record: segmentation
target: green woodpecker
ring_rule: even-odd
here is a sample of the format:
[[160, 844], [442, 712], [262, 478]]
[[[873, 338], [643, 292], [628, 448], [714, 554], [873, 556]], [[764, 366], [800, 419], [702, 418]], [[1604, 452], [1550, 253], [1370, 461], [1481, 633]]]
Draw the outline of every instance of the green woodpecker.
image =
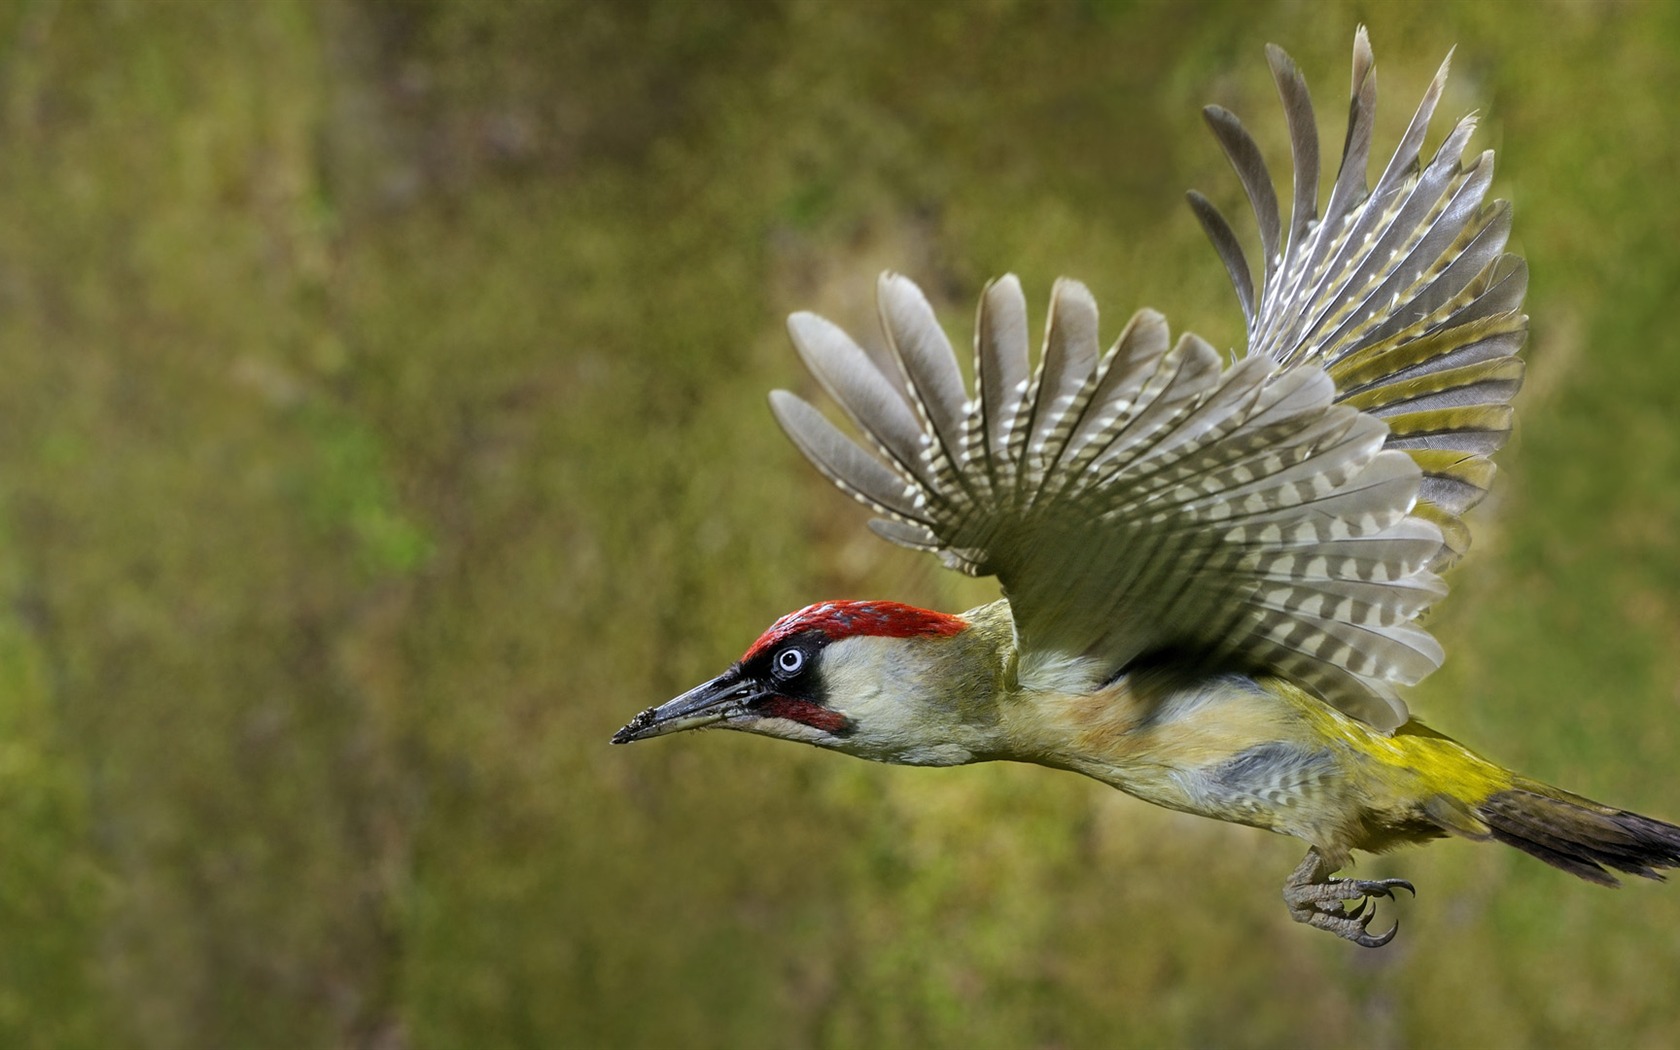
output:
[[1369, 932], [1375, 900], [1409, 883], [1332, 877], [1356, 850], [1380, 851], [1449, 834], [1506, 843], [1592, 882], [1614, 885], [1609, 869], [1649, 877], [1680, 863], [1680, 827], [1591, 801], [1513, 773], [1410, 718], [1398, 692], [1436, 669], [1444, 651], [1417, 620], [1446, 590], [1438, 574], [1468, 547], [1464, 513], [1486, 493], [1523, 373], [1525, 263], [1506, 252], [1510, 206], [1483, 200], [1493, 173], [1492, 152], [1464, 160], [1475, 119], [1463, 118], [1426, 163], [1419, 151], [1448, 70], [1444, 63], [1373, 189], [1366, 182], [1375, 100], [1372, 54], [1363, 28], [1355, 37], [1350, 118], [1343, 160], [1319, 215], [1319, 143], [1305, 80], [1281, 49], [1268, 50], [1291, 138], [1295, 190], [1287, 229], [1260, 150], [1232, 113], [1210, 106], [1204, 115], [1238, 176], [1257, 221], [1263, 266], [1255, 276], [1227, 220], [1199, 193], [1188, 199], [1228, 271], [1247, 321], [1247, 349], [1226, 357], [1192, 334], [1173, 342], [1159, 313], [1137, 312], [1105, 354], [1099, 350], [1097, 305], [1083, 284], [1057, 281], [1037, 368], [1030, 366], [1025, 300], [1014, 276], [991, 283], [979, 303], [972, 396], [928, 301], [908, 279], [888, 274], [879, 281], [879, 309], [891, 361], [883, 369], [836, 325], [803, 312], [788, 321], [798, 354], [868, 443], [861, 447], [795, 394], [772, 392], [772, 412], [799, 449], [842, 490], [882, 515], [871, 527], [888, 541], [937, 553], [953, 569], [998, 577], [1006, 598], [954, 616], [878, 600], [821, 602], [776, 621], [723, 675], [637, 717], [613, 738], [618, 744], [707, 725], [790, 739], [882, 762], [940, 766], [1008, 758], [1079, 772], [1160, 806], [1295, 835], [1311, 845], [1283, 892], [1293, 918], [1370, 947], [1394, 936]]

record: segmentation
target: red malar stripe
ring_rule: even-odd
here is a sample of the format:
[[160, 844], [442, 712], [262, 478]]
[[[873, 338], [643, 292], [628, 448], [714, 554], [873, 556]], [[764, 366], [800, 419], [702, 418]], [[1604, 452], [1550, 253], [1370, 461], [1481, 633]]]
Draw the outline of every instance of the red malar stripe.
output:
[[761, 709], [765, 716], [792, 720], [829, 733], [839, 733], [847, 727], [848, 721], [843, 715], [820, 705], [792, 698], [777, 696], [770, 699]]

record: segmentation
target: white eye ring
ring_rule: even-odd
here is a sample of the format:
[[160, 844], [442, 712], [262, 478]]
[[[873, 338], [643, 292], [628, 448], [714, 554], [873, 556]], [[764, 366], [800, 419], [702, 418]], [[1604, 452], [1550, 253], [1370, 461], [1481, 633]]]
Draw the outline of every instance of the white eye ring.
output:
[[777, 670], [784, 675], [791, 676], [800, 672], [804, 665], [806, 657], [802, 650], [795, 647], [789, 647], [778, 653], [775, 661]]

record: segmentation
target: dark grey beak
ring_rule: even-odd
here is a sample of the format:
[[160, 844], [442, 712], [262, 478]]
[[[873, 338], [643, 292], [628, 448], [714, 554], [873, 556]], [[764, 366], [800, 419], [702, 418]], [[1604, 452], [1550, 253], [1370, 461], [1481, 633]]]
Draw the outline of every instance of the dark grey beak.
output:
[[728, 721], [734, 716], [744, 713], [749, 702], [762, 694], [762, 689], [737, 667], [661, 705], [643, 711], [611, 737], [613, 744], [620, 744]]

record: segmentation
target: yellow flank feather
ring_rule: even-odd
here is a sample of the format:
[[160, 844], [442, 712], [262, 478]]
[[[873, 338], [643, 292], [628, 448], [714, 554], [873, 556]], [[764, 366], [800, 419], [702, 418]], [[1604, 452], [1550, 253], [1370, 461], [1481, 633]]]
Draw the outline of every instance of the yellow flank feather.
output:
[[997, 724], [1003, 735], [995, 755], [1078, 771], [1159, 805], [1295, 835], [1315, 844], [1327, 858], [1345, 859], [1352, 850], [1380, 851], [1450, 833], [1484, 840], [1491, 831], [1478, 811], [1491, 799], [1520, 787], [1556, 797], [1562, 794], [1527, 781], [1414, 720], [1388, 734], [1346, 714], [1285, 679], [1231, 675], [1188, 677], [1161, 670], [1134, 674], [1099, 693], [1081, 696], [1020, 693], [1003, 701]]
[[1478, 804], [1496, 792], [1513, 787], [1515, 774], [1489, 761], [1458, 742], [1431, 729], [1414, 719], [1391, 734], [1379, 733], [1366, 724], [1349, 718], [1282, 679], [1267, 679], [1266, 688], [1288, 695], [1306, 722], [1327, 739], [1350, 747], [1356, 755], [1367, 761], [1374, 776], [1386, 776], [1395, 788], [1428, 795], [1445, 794], [1465, 803]]

